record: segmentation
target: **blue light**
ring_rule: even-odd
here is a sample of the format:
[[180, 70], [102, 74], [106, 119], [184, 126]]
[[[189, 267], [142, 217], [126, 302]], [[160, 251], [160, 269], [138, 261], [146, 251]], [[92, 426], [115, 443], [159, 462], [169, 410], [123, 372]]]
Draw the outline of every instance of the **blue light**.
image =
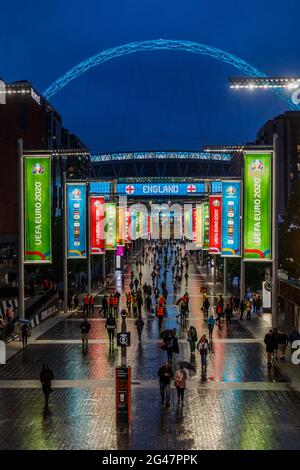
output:
[[110, 183], [108, 182], [103, 182], [98, 181], [94, 182], [90, 182], [90, 193], [95, 194], [103, 195], [111, 193], [110, 192]]
[[[260, 78], [268, 77], [263, 73], [248, 63], [236, 56], [220, 49], [208, 45], [182, 40], [161, 40], [151, 40], [131, 43], [115, 47], [101, 52], [91, 57], [80, 63], [61, 76], [46, 89], [43, 94], [47, 100], [54, 95], [70, 82], [92, 68], [112, 59], [137, 52], [151, 51], [156, 50], [167, 50], [184, 51], [209, 56], [225, 63], [229, 64], [245, 73], [247, 76]], [[300, 110], [300, 106], [293, 103], [290, 98], [281, 91], [273, 88], [272, 92], [276, 94], [279, 98], [287, 104], [290, 109], [296, 110]]]

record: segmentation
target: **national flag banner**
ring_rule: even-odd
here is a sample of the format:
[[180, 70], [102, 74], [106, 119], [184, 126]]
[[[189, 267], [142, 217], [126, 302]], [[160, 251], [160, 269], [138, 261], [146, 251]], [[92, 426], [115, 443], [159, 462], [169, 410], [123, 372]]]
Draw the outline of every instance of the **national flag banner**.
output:
[[136, 237], [137, 221], [137, 211], [134, 209], [130, 209], [130, 239], [132, 240], [136, 240], [137, 236]]
[[202, 224], [203, 242], [203, 246], [202, 250], [208, 250], [210, 242], [209, 237], [209, 233], [210, 233], [209, 229], [210, 225], [210, 219], [209, 202], [204, 202], [202, 206], [203, 207], [202, 214]]
[[90, 196], [89, 200], [90, 208], [90, 254], [101, 254], [105, 253], [104, 233], [105, 213], [105, 201], [104, 197], [100, 196]]
[[75, 258], [86, 258], [87, 254], [86, 225], [86, 183], [67, 183], [66, 186], [67, 212], [67, 257], [72, 259]]
[[116, 250], [117, 225], [117, 215], [116, 204], [114, 203], [106, 203], [105, 206], [105, 249], [108, 250]]
[[236, 257], [240, 256], [240, 208], [241, 186], [240, 181], [223, 181], [222, 184], [222, 248], [221, 253], [223, 257]]
[[25, 245], [24, 262], [27, 263], [43, 264], [52, 262], [51, 245], [51, 160], [50, 155], [45, 155], [41, 156], [25, 156], [24, 159], [25, 198], [24, 202], [25, 238]]
[[222, 195], [210, 195], [209, 198], [209, 219], [210, 223], [209, 228], [209, 254], [221, 254], [221, 239], [222, 217]]
[[127, 238], [126, 221], [126, 207], [121, 205], [119, 205], [117, 209], [117, 246], [124, 246]]
[[272, 152], [245, 151], [244, 154], [244, 253], [243, 253], [245, 261], [271, 261], [272, 254], [271, 253], [271, 172]]

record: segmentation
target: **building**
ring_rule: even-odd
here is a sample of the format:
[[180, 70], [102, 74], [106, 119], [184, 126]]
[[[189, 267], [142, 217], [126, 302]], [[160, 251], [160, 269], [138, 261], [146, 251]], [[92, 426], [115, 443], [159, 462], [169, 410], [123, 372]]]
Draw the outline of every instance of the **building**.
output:
[[257, 136], [256, 143], [260, 145], [273, 145], [273, 134], [278, 133], [278, 183], [279, 191], [278, 210], [280, 214], [284, 214], [288, 201], [290, 195], [293, 191], [294, 184], [296, 180], [300, 179], [300, 112], [294, 111], [287, 111], [285, 113], [267, 121], [258, 132]]
[[[0, 103], [0, 155], [1, 161], [0, 184], [0, 271], [4, 261], [16, 256], [18, 225], [18, 212], [17, 208], [18, 200], [18, 139], [23, 138], [23, 150], [50, 150], [75, 149], [79, 151], [83, 150], [83, 155], [66, 159], [67, 178], [78, 178], [89, 175], [89, 157], [86, 153], [86, 147], [79, 138], [63, 127], [61, 116], [50, 103], [45, 100], [42, 95], [37, 92], [27, 80], [5, 84], [5, 97], [3, 101], [3, 86], [1, 87], [2, 95]], [[52, 216], [59, 216], [62, 205], [62, 192], [61, 188], [63, 161], [63, 156], [53, 157], [52, 171], [53, 177], [53, 193]]]

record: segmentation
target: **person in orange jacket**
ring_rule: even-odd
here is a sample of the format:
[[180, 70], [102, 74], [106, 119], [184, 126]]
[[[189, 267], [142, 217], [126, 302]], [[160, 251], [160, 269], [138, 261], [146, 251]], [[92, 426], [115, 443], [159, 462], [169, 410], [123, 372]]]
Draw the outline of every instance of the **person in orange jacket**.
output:
[[162, 305], [158, 305], [156, 310], [158, 319], [159, 321], [159, 327], [160, 331], [162, 329], [162, 325], [165, 311], [165, 309]]
[[118, 315], [119, 302], [119, 298], [117, 294], [116, 293], [113, 297], [113, 301], [114, 317], [116, 318]]
[[84, 306], [83, 304], [83, 316], [88, 316], [89, 312], [89, 296], [87, 293], [84, 297], [83, 302]]
[[95, 299], [93, 295], [90, 295], [89, 300], [89, 314], [94, 314], [94, 311]]

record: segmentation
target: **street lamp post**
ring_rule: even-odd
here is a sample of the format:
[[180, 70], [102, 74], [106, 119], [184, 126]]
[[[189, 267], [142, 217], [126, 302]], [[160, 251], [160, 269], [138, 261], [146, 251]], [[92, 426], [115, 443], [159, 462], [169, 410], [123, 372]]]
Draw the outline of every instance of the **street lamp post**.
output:
[[67, 241], [68, 237], [67, 230], [67, 205], [66, 182], [66, 171], [64, 168], [63, 175], [63, 192], [64, 196], [63, 207], [63, 278], [64, 300], [64, 313], [68, 313], [68, 267], [67, 246], [68, 242]]
[[24, 264], [24, 202], [24, 169], [23, 146], [23, 139], [18, 139], [19, 175], [19, 191], [18, 195], [19, 197], [18, 220], [18, 238], [19, 242], [18, 275], [18, 304], [19, 318], [24, 320], [25, 316], [25, 302], [24, 289], [25, 285]]
[[279, 261], [278, 244], [278, 196], [277, 192], [278, 184], [277, 160], [278, 134], [273, 134], [273, 154], [272, 177], [273, 181], [272, 190], [272, 242], [273, 246], [272, 269], [272, 328], [277, 327], [278, 319], [278, 265]]

